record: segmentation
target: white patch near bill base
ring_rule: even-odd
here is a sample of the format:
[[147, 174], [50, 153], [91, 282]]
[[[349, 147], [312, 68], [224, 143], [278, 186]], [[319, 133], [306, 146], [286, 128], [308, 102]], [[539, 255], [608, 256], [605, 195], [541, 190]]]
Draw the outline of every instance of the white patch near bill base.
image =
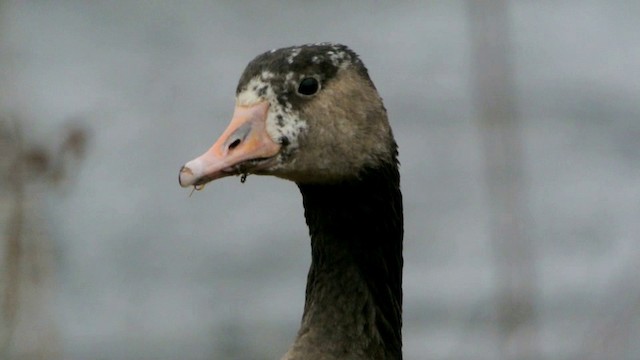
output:
[[288, 143], [287, 147], [289, 151], [295, 151], [299, 146], [299, 140], [300, 136], [307, 128], [307, 123], [298, 116], [297, 112], [294, 112], [289, 109], [276, 108], [272, 107], [269, 112], [267, 119], [266, 130], [270, 137], [277, 142], [281, 142], [281, 138], [286, 138]]
[[[244, 90], [237, 95], [236, 100], [236, 104], [242, 106], [250, 106], [270, 98], [275, 98], [273, 91], [268, 80], [275, 76], [273, 73], [264, 70], [261, 76], [257, 76], [251, 79]], [[265, 92], [260, 96], [261, 91]]]

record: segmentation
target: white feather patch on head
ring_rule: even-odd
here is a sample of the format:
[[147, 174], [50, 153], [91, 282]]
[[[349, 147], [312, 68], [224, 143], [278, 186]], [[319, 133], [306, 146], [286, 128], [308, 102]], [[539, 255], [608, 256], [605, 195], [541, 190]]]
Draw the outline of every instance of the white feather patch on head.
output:
[[287, 62], [292, 65], [295, 59], [301, 51], [301, 49], [299, 48], [295, 48], [291, 49], [291, 52], [287, 60]]
[[291, 81], [293, 78], [295, 74], [296, 73], [289, 71], [291, 72], [288, 72], [285, 76], [285, 82], [291, 82]]
[[275, 96], [268, 80], [272, 79], [276, 75], [268, 71], [264, 71], [258, 76], [252, 78], [246, 86], [244, 90], [237, 95], [236, 100], [237, 105], [242, 106], [250, 106], [260, 102], [271, 98], [275, 99]]
[[275, 77], [275, 74], [266, 70], [263, 70], [260, 76], [262, 80], [269, 80]]
[[299, 146], [299, 141], [301, 134], [305, 132], [307, 128], [307, 123], [299, 117], [298, 113], [289, 109], [291, 108], [284, 108], [277, 106], [279, 107], [271, 107], [267, 117], [266, 130], [270, 137], [276, 142], [281, 143], [286, 137], [287, 147], [288, 151], [295, 151]]
[[332, 51], [327, 51], [326, 54], [328, 55], [329, 59], [334, 66], [343, 68], [347, 66], [348, 66], [348, 62], [351, 60], [351, 56], [347, 53], [343, 51], [336, 47], [335, 48], [334, 46]]

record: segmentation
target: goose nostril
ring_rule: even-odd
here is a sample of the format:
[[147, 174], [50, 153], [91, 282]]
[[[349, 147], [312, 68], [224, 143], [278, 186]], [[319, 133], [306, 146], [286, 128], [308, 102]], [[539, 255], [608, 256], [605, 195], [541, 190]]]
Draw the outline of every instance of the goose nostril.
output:
[[241, 140], [239, 139], [234, 140], [230, 145], [229, 143], [228, 150], [232, 150], [238, 146], [241, 142]]

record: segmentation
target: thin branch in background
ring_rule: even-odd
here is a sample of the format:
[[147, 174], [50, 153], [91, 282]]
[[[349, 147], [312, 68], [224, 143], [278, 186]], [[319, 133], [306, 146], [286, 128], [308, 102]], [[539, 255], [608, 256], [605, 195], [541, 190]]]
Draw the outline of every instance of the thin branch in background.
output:
[[0, 354], [3, 354], [3, 358], [8, 358], [7, 354], [15, 331], [18, 308], [20, 273], [20, 266], [22, 255], [22, 237], [24, 217], [24, 184], [20, 181], [23, 177], [23, 162], [19, 161], [18, 154], [22, 153], [23, 144], [22, 133], [19, 121], [6, 121], [13, 126], [13, 131], [3, 131], [3, 141], [4, 155], [9, 159], [8, 169], [3, 182], [7, 183], [13, 196], [13, 200], [9, 220], [7, 224], [4, 257], [4, 286], [2, 300], [3, 335], [0, 341]]
[[526, 188], [523, 180], [522, 145], [516, 101], [514, 96], [515, 88], [509, 51], [509, 37], [508, 8], [506, 0], [468, 0], [468, 5], [472, 55], [472, 73], [474, 77], [474, 95], [479, 116], [485, 161], [485, 175], [490, 213], [491, 240], [493, 245], [496, 277], [498, 282], [497, 307], [497, 322], [502, 358], [533, 359], [538, 358], [534, 303], [536, 291], [535, 257], [530, 240], [525, 231], [526, 216], [525, 193]]
[[[9, 359], [16, 334], [20, 312], [28, 310], [19, 308], [24, 301], [20, 286], [30, 281], [37, 287], [45, 285], [38, 270], [47, 268], [41, 255], [37, 252], [48, 247], [42, 243], [45, 239], [33, 239], [34, 244], [27, 246], [25, 233], [26, 219], [27, 189], [31, 182], [44, 181], [57, 186], [69, 171], [67, 163], [77, 164], [84, 155], [87, 141], [86, 131], [77, 126], [69, 127], [65, 132], [59, 149], [51, 154], [39, 147], [27, 144], [24, 136], [23, 123], [18, 117], [0, 117], [0, 149], [2, 149], [4, 158], [0, 169], [1, 183], [8, 185], [9, 193], [0, 195], [10, 198], [9, 216], [5, 231], [3, 268], [2, 272], [3, 282], [1, 302], [0, 355], [2, 359]], [[29, 279], [25, 278], [28, 273], [32, 275]], [[25, 271], [26, 267], [33, 271]]]

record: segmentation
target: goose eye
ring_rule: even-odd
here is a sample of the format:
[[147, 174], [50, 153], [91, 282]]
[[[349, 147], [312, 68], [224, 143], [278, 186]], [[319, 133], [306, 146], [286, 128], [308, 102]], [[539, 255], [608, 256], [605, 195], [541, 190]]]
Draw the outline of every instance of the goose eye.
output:
[[316, 94], [320, 87], [318, 80], [312, 77], [307, 77], [309, 78], [304, 78], [300, 83], [298, 89], [298, 93], [302, 95], [311, 95]]

